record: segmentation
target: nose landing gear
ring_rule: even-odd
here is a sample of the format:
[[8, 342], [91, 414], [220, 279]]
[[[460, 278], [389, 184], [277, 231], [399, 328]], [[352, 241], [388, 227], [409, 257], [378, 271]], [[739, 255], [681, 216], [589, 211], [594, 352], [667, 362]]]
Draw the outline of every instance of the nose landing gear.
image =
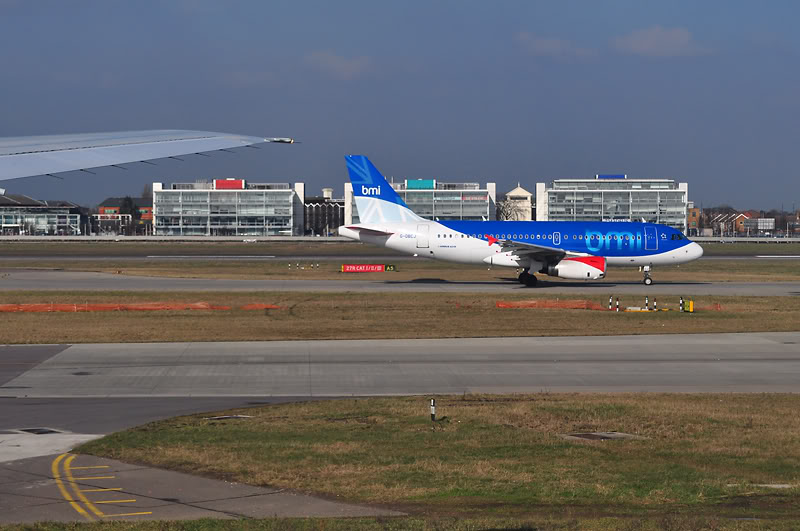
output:
[[647, 265], [648, 266], [644, 266], [640, 269], [643, 271], [644, 278], [643, 276], [643, 283], [648, 286], [653, 284], [653, 280], [651, 276], [650, 275], [651, 266]]
[[529, 287], [533, 287], [537, 285], [537, 277], [533, 274], [529, 273], [529, 268], [525, 268], [518, 278], [519, 282]]

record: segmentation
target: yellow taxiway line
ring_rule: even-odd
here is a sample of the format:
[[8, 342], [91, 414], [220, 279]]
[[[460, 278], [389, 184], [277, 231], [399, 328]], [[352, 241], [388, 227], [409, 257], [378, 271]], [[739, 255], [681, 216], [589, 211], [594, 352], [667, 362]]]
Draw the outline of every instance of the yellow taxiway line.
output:
[[72, 470], [82, 470], [106, 468], [111, 468], [107, 465], [87, 466], [71, 466], [76, 456], [68, 453], [64, 453], [55, 458], [51, 465], [53, 477], [62, 496], [76, 512], [89, 521], [94, 521], [98, 518], [106, 518], [136, 516], [151, 515], [153, 512], [137, 512], [113, 514], [105, 514], [94, 504], [134, 503], [137, 499], [105, 500], [92, 502], [83, 493], [121, 491], [122, 487], [106, 488], [93, 488], [81, 489], [78, 485], [77, 481], [115, 479], [114, 475], [104, 476], [86, 476], [76, 477], [72, 475]]
[[82, 506], [75, 501], [65, 486], [61, 478], [59, 467], [61, 462], [67, 454], [60, 454], [53, 462], [51, 466], [52, 473], [60, 492], [64, 498], [76, 512], [90, 521], [94, 521], [94, 518], [84, 510]]

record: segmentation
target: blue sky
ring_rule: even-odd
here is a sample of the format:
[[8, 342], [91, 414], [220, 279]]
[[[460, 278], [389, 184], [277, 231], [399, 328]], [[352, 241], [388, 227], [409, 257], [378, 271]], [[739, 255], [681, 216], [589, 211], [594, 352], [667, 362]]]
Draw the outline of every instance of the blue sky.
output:
[[532, 189], [536, 181], [619, 172], [634, 177], [667, 177], [689, 182], [690, 198], [705, 205], [729, 203], [740, 208], [800, 208], [800, 37], [794, 26], [800, 17], [800, 3], [715, 1], [403, 2], [287, 2], [178, 0], [161, 2], [0, 0], [0, 66], [1, 136], [164, 128], [200, 129], [266, 136], [294, 136], [304, 143], [158, 164], [100, 171], [96, 177], [72, 174], [62, 182], [48, 177], [8, 183], [5, 188], [43, 198], [68, 198], [90, 205], [109, 195], [138, 194], [147, 180], [170, 182], [215, 176], [241, 176], [260, 181], [305, 181], [310, 195], [329, 185], [342, 194], [345, 153], [366, 153], [387, 176], [497, 182], [500, 193], [520, 183]]

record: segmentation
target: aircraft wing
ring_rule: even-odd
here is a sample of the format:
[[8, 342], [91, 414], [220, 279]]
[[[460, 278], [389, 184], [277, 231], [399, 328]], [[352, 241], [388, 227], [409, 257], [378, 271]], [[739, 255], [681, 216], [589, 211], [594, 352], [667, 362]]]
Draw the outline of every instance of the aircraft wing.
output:
[[151, 130], [121, 132], [0, 138], [0, 181], [33, 176], [88, 169], [233, 148], [267, 142], [294, 143], [292, 138], [265, 138], [201, 131], [171, 130]]
[[546, 263], [556, 263], [567, 256], [584, 256], [584, 254], [567, 251], [560, 248], [529, 243], [506, 239], [501, 239], [493, 241], [495, 239], [490, 237], [489, 244], [498, 243], [502, 248], [502, 252], [512, 252], [518, 256], [528, 256], [533, 258], [538, 261]]

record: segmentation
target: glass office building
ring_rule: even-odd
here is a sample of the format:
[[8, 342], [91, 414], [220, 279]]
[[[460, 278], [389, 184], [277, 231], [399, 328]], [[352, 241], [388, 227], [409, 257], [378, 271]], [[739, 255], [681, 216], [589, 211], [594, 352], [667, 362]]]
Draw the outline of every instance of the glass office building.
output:
[[249, 183], [242, 179], [216, 179], [211, 182], [183, 183], [172, 184], [170, 188], [163, 187], [162, 183], [153, 183], [153, 205], [154, 231], [156, 235], [264, 236], [277, 235], [287, 236], [303, 234], [303, 214], [304, 184], [296, 183], [293, 188], [289, 183]]
[[625, 175], [605, 176], [599, 175], [594, 179], [563, 179], [555, 180], [551, 183], [536, 183], [536, 221], [644, 221], [668, 225], [685, 232], [686, 227], [688, 196], [688, 184], [666, 179], [628, 179]]
[[6, 194], [0, 188], [0, 234], [5, 235], [80, 235], [84, 232], [87, 220], [80, 206], [67, 201], [51, 201], [37, 200], [24, 195], [14, 194]]
[[[398, 183], [390, 183], [411, 210], [421, 217], [432, 220], [494, 220], [496, 216], [496, 183], [488, 183], [484, 188], [478, 183], [446, 183], [431, 179], [408, 179]], [[352, 191], [352, 183], [345, 183], [345, 224], [357, 224], [359, 220]]]

